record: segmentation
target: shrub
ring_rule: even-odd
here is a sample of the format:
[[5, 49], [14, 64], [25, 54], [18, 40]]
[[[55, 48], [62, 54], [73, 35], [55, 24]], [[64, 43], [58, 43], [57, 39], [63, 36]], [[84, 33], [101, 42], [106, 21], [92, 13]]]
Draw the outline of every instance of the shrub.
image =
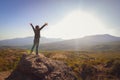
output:
[[119, 60], [114, 62], [112, 67], [111, 68], [110, 73], [115, 76], [118, 77], [120, 77], [120, 61]]
[[82, 64], [81, 67], [81, 73], [80, 74], [83, 80], [86, 80], [87, 77], [91, 76], [91, 77], [95, 75], [97, 73], [97, 69], [90, 65], [86, 64]]

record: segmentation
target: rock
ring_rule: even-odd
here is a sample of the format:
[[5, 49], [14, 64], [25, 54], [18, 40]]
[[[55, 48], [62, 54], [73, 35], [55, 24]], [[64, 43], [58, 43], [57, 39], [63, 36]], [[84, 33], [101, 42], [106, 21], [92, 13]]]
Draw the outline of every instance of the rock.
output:
[[33, 54], [30, 55], [24, 54], [18, 64], [15, 70], [11, 73], [9, 77], [4, 80], [77, 80], [72, 71], [71, 68], [70, 68], [64, 63], [56, 60], [52, 60], [48, 58], [47, 58], [42, 55], [41, 54], [37, 56]]

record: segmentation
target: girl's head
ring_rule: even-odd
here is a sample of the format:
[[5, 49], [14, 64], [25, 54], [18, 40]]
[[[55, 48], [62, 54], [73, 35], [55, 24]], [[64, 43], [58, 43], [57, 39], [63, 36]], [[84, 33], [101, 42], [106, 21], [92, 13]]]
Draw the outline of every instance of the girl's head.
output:
[[37, 24], [35, 28], [38, 29], [39, 29], [39, 26]]

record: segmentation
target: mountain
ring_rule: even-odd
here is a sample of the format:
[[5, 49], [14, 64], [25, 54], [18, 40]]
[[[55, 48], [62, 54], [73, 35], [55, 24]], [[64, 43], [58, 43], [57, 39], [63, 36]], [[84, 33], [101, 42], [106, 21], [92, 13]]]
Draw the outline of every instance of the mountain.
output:
[[108, 34], [105, 34], [101, 35], [97, 35], [87, 36], [82, 39], [85, 40], [90, 41], [101, 42], [107, 42], [120, 41], [120, 37], [113, 36]]
[[[120, 50], [120, 37], [113, 36], [108, 34], [103, 34], [99, 35], [95, 35], [87, 36], [81, 38], [66, 40], [61, 39], [57, 38], [48, 38], [42, 37], [41, 39], [40, 50], [78, 50], [76, 51], [83, 50]], [[6, 46], [4, 47], [8, 46], [11, 47], [9, 46], [14, 46], [18, 47], [19, 46], [21, 48], [30, 49], [33, 43], [33, 37], [29, 37], [25, 38], [19, 38], [7, 40], [0, 41], [0, 45], [2, 46]]]
[[4, 80], [77, 80], [77, 77], [76, 79], [75, 75], [70, 67], [66, 66], [68, 65], [60, 61], [55, 60], [51, 60], [50, 58], [45, 57], [41, 54], [37, 56], [35, 54], [27, 55], [29, 54], [24, 54], [18, 64], [16, 68], [10, 75], [11, 76], [7, 76], [9, 77]]
[[119, 49], [118, 47], [120, 47], [120, 37], [116, 37], [111, 35], [105, 34], [102, 35], [96, 35], [88, 36], [81, 38], [76, 39], [68, 40], [57, 42], [52, 43], [42, 44], [40, 47], [40, 49], [45, 50], [91, 50], [89, 49], [95, 50], [99, 50], [99, 49], [101, 50], [106, 49], [106, 51], [109, 47], [110, 49], [114, 47], [116, 50], [116, 48]]
[[[24, 38], [16, 38], [12, 39], [2, 40], [0, 42], [0, 46], [19, 46], [28, 45], [32, 45], [33, 43], [33, 37], [26, 37]], [[62, 41], [64, 39], [56, 38], [49, 38], [41, 37], [40, 41], [42, 42], [40, 43], [49, 43], [53, 42]]]

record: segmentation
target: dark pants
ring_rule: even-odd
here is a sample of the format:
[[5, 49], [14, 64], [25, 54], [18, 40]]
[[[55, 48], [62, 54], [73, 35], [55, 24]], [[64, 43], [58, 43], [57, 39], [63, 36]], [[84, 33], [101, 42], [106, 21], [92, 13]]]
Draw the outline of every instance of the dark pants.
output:
[[38, 55], [39, 42], [39, 38], [34, 38], [34, 43], [31, 49], [31, 53], [30, 51], [31, 55], [35, 46], [36, 48], [36, 55]]

